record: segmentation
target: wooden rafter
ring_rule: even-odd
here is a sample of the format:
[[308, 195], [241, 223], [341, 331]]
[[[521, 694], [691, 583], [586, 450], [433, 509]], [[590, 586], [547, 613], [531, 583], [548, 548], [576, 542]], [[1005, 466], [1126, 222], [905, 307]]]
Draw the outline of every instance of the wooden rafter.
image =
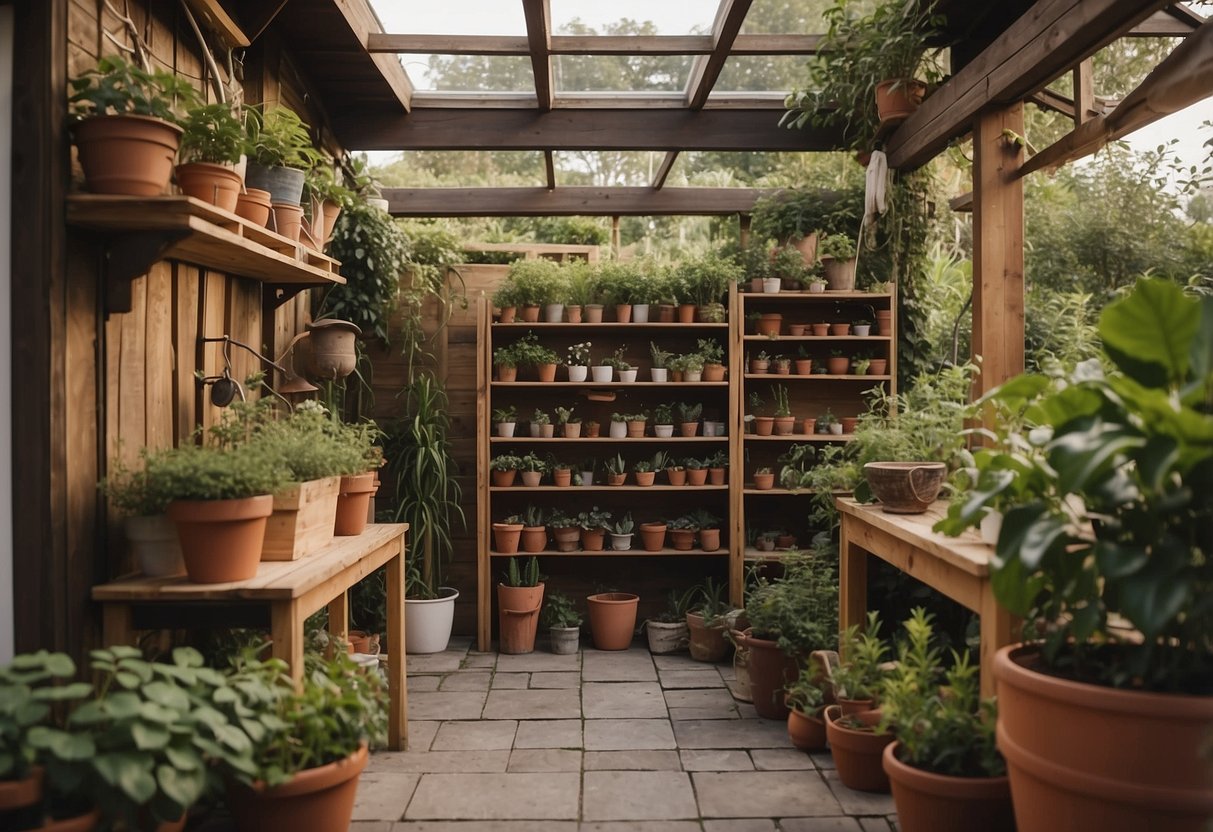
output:
[[415, 189], [388, 188], [381, 191], [389, 203], [389, 213], [402, 217], [576, 216], [726, 215], [751, 212], [757, 199], [774, 192], [766, 189], [736, 188], [665, 188], [658, 190], [647, 187], [563, 187], [550, 190], [544, 187], [528, 188], [427, 188]]
[[778, 125], [779, 114], [768, 109], [707, 109], [703, 110], [634, 108], [630, 109], [558, 109], [547, 112], [509, 108], [417, 108], [410, 115], [360, 112], [351, 118], [337, 114], [332, 127], [344, 146], [354, 150], [609, 150], [823, 151], [843, 147], [841, 130], [833, 128], [810, 128], [790, 131]]
[[651, 186], [654, 190], [658, 190], [662, 188], [679, 154], [678, 151], [670, 151], [665, 156], [654, 176]]
[[[412, 84], [400, 63], [393, 55], [372, 54], [370, 57], [402, 107], [406, 112], [410, 109], [413, 90]], [[371, 33], [380, 31], [380, 25], [367, 2], [338, 2], [333, 5], [343, 17], [355, 37], [365, 50]]]
[[528, 46], [532, 64], [538, 109], [543, 113], [552, 109], [554, 93], [552, 63], [550, 58], [551, 16], [549, 0], [523, 0]]
[[969, 131], [976, 115], [991, 104], [1005, 104], [1021, 100], [1119, 36], [1168, 3], [1163, 0], [1039, 0], [990, 45], [928, 97], [921, 107], [895, 131], [886, 144], [890, 165], [897, 168], [917, 168], [941, 152], [955, 138]]
[[556, 181], [554, 161], [554, 153], [550, 150], [546, 150], [544, 154], [545, 172], [547, 189], [550, 191], [556, 189]]
[[734, 40], [730, 55], [807, 55], [816, 54], [822, 36], [817, 34], [738, 34]]
[[368, 37], [367, 50], [372, 53], [475, 55], [529, 56], [528, 39], [524, 36], [468, 35], [420, 35], [373, 33]]
[[1183, 4], [1177, 4], [1154, 13], [1127, 33], [1128, 37], [1186, 37], [1204, 22], [1204, 18]]
[[713, 50], [709, 55], [697, 57], [692, 67], [687, 89], [687, 104], [692, 110], [703, 108], [730, 54], [734, 41], [740, 30], [753, 0], [721, 0], [713, 27]]

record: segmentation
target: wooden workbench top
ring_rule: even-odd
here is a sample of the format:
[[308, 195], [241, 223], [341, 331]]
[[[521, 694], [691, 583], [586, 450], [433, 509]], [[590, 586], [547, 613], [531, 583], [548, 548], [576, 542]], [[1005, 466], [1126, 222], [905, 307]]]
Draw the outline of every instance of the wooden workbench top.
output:
[[879, 503], [869, 504], [861, 503], [849, 497], [840, 497], [835, 500], [837, 508], [844, 514], [857, 518], [867, 525], [884, 532], [966, 572], [983, 578], [988, 576], [990, 559], [994, 552], [993, 547], [982, 542], [979, 533], [971, 528], [957, 538], [933, 531], [932, 527], [947, 514], [947, 501], [936, 501], [925, 513], [913, 515], [885, 513]]
[[371, 524], [360, 536], [336, 537], [328, 546], [294, 561], [284, 562], [261, 562], [255, 577], [244, 581], [212, 584], [193, 583], [183, 576], [155, 578], [138, 575], [127, 576], [106, 584], [92, 587], [93, 600], [138, 602], [157, 601], [244, 600], [278, 601], [301, 597], [326, 581], [360, 562], [372, 553], [397, 544], [401, 537], [408, 529], [408, 524]]

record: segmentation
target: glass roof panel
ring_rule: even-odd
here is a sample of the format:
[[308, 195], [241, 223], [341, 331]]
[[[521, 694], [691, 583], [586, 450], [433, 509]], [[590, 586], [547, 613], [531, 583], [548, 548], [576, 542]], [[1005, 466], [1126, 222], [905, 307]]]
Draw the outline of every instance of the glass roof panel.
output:
[[656, 2], [649, 0], [613, 0], [610, 4], [591, 0], [552, 0], [551, 5], [553, 31], [558, 34], [627, 34], [672, 35], [705, 34], [710, 33], [720, 0], [687, 0]]
[[691, 56], [585, 55], [557, 55], [552, 58], [555, 89], [560, 92], [623, 91], [656, 91], [679, 92], [686, 87], [692, 61]]
[[534, 151], [402, 151], [379, 161], [376, 177], [384, 187], [532, 187], [545, 185], [546, 181], [543, 153]]
[[807, 78], [805, 67], [807, 57], [782, 55], [772, 56], [757, 56], [735, 55], [728, 58], [714, 87], [713, 92], [762, 91], [787, 92], [799, 85], [803, 85]]
[[646, 151], [558, 151], [553, 154], [557, 181], [560, 186], [593, 186], [598, 187], [621, 186], [642, 186], [650, 183], [665, 156], [664, 152]]
[[742, 34], [822, 34], [828, 28], [822, 19], [822, 12], [832, 4], [831, 0], [754, 0], [741, 30]]
[[421, 0], [371, 0], [371, 5], [386, 32], [396, 34], [512, 35], [524, 35], [526, 30], [522, 4], [517, 2], [503, 2], [499, 0], [445, 0], [441, 3], [425, 2]]
[[530, 58], [523, 56], [504, 56], [426, 55], [401, 55], [406, 71], [415, 88], [420, 91], [528, 92], [534, 92], [534, 80]]

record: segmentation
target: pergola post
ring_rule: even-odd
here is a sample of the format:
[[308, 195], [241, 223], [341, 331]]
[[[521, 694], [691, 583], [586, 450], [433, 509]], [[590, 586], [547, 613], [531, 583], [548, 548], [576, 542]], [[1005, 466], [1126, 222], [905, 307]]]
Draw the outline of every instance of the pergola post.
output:
[[613, 215], [611, 218], [611, 249], [613, 258], [620, 258], [621, 250], [620, 215]]
[[751, 215], [742, 212], [739, 216], [739, 241], [741, 249], [748, 249], [751, 241]]
[[984, 111], [977, 116], [974, 127], [973, 202], [973, 256], [972, 355], [981, 359], [980, 372], [973, 395], [980, 396], [1022, 371], [1024, 366], [1024, 204], [1022, 180], [1015, 175], [1022, 160], [1022, 147], [1006, 130], [1019, 137], [1023, 131], [1023, 104], [1016, 103], [1001, 109]]

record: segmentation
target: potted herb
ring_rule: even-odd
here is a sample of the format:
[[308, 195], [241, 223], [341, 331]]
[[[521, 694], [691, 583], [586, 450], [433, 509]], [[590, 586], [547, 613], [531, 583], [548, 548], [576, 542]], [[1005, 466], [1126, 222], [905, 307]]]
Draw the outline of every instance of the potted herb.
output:
[[539, 486], [542, 481], [543, 474], [547, 471], [547, 462], [532, 451], [520, 457], [519, 468], [523, 486], [533, 488]]
[[616, 455], [607, 459], [605, 465], [607, 472], [607, 485], [612, 486], [621, 486], [625, 484], [626, 480], [626, 471], [627, 465], [622, 455], [617, 453]]
[[708, 471], [705, 463], [702, 459], [695, 457], [688, 457], [682, 460], [687, 472], [687, 485], [697, 487], [705, 485], [707, 480]]
[[[1062, 378], [1027, 374], [1011, 380], [981, 401], [1000, 412], [1004, 427], [991, 437], [997, 444], [976, 454], [976, 480], [970, 493], [954, 502], [939, 529], [952, 534], [980, 522], [987, 508], [1001, 508], [1004, 515], [992, 564], [992, 585], [998, 602], [1025, 621], [1027, 643], [1002, 649], [993, 659], [999, 694], [998, 732], [1008, 768], [1017, 821], [1026, 829], [1060, 816], [1073, 817], [1086, 828], [1196, 829], [1213, 813], [1203, 738], [1213, 720], [1211, 626], [1206, 591], [1213, 565], [1208, 555], [1208, 533], [1213, 515], [1213, 460], [1209, 334], [1213, 331], [1213, 299], [1190, 297], [1168, 280], [1141, 279], [1131, 294], [1105, 307], [1098, 323], [1109, 370], [1093, 359]], [[1045, 771], [1065, 770], [1096, 786], [1084, 794], [1066, 788]], [[1096, 744], [1111, 721], [1130, 743]]]
[[496, 434], [500, 437], [509, 438], [514, 436], [517, 419], [517, 411], [515, 407], [511, 406], [507, 408], [494, 409], [492, 417], [495, 426]]
[[702, 373], [704, 365], [704, 360], [700, 355], [692, 353], [683, 356], [683, 367], [684, 369], [683, 380], [689, 383], [696, 383], [702, 381]]
[[504, 554], [514, 554], [518, 551], [522, 532], [524, 528], [520, 517], [516, 515], [511, 515], [491, 524], [495, 551]]
[[719, 451], [704, 460], [709, 470], [709, 484], [716, 486], [722, 486], [726, 484], [727, 476], [728, 456], [726, 452]]
[[670, 521], [668, 525], [670, 541], [673, 548], [682, 551], [689, 551], [693, 549], [697, 529], [693, 519], [690, 515], [684, 515]]
[[599, 263], [597, 270], [597, 284], [599, 291], [603, 293], [606, 303], [614, 305], [616, 320], [620, 323], [632, 323], [633, 304], [637, 303], [638, 295], [643, 292], [645, 279], [635, 264], [631, 262], [614, 260]]
[[725, 380], [724, 349], [720, 343], [713, 339], [699, 339], [697, 343], [699, 356], [703, 362], [702, 380], [706, 382], [720, 382]]
[[497, 380], [501, 382], [513, 382], [517, 380], [517, 354], [512, 346], [502, 346], [494, 350], [493, 359], [493, 364], [497, 372]]
[[669, 654], [686, 648], [689, 640], [689, 635], [686, 619], [687, 608], [694, 598], [698, 587], [692, 587], [680, 593], [676, 589], [668, 592], [666, 608], [655, 617], [646, 619], [643, 624], [650, 652], [655, 655]]
[[612, 545], [614, 551], [626, 551], [631, 550], [634, 526], [630, 512], [621, 518], [609, 527]]
[[556, 407], [556, 411], [559, 425], [565, 438], [580, 438], [582, 424], [580, 418], [575, 416], [573, 408]]
[[567, 487], [571, 486], [573, 473], [569, 464], [557, 461], [553, 461], [548, 464], [552, 474], [553, 484], [558, 487]]
[[706, 552], [714, 552], [720, 549], [720, 518], [705, 509], [700, 508], [692, 512], [690, 516], [693, 524], [698, 534], [699, 543], [702, 550]]
[[569, 515], [560, 509], [556, 508], [550, 511], [547, 517], [547, 524], [552, 528], [552, 535], [558, 551], [563, 552], [569, 552], [576, 551], [579, 543], [580, 533], [577, 518]]
[[857, 790], [884, 792], [889, 790], [888, 778], [881, 765], [884, 748], [893, 742], [895, 736], [882, 724], [881, 713], [873, 707], [885, 674], [882, 667], [888, 653], [888, 647], [879, 637], [880, 623], [878, 613], [868, 612], [865, 627], [851, 626], [839, 639], [842, 660], [832, 673], [832, 683], [840, 704], [830, 706], [826, 713], [826, 730], [836, 768], [844, 785]]
[[230, 212], [236, 211], [238, 198], [243, 186], [243, 178], [233, 166], [240, 162], [245, 152], [246, 142], [243, 124], [233, 113], [229, 104], [215, 103], [190, 109], [184, 122], [180, 146], [182, 158], [188, 160], [176, 166], [177, 183], [184, 193]]
[[651, 462], [647, 460], [639, 460], [633, 464], [634, 476], [637, 486], [646, 487], [654, 485], [656, 473], [652, 466]]
[[539, 615], [544, 595], [544, 585], [539, 570], [538, 558], [530, 557], [520, 567], [519, 558], [511, 558], [502, 580], [498, 585], [499, 624], [500, 652], [507, 654], [521, 654], [533, 652]]
[[185, 79], [164, 71], [148, 72], [116, 55], [99, 58], [96, 68], [70, 80], [71, 90], [69, 105], [75, 122], [72, 129], [87, 187], [93, 193], [150, 196], [162, 195], [169, 181], [182, 132], [177, 113], [198, 101], [197, 94]]
[[851, 363], [851, 359], [843, 355], [842, 351], [837, 349], [832, 349], [826, 363], [826, 369], [830, 375], [846, 375]]
[[674, 426], [673, 406], [667, 403], [655, 405], [653, 413], [654, 429], [654, 435], [658, 438], [669, 438], [673, 436]]
[[789, 709], [787, 727], [789, 738], [796, 749], [807, 752], [825, 751], [826, 747], [825, 725], [822, 715], [825, 704], [825, 695], [822, 688], [824, 672], [816, 661], [811, 661], [801, 671], [796, 680], [785, 688], [785, 701]]
[[697, 435], [699, 430], [699, 421], [702, 415], [703, 405], [699, 403], [680, 402], [677, 406], [680, 435], [684, 437], [693, 437]]
[[666, 383], [669, 379], [669, 363], [673, 356], [672, 353], [659, 347], [654, 343], [650, 342], [650, 349], [652, 364], [650, 371], [651, 380], [656, 383]]
[[696, 259], [683, 261], [675, 270], [675, 278], [687, 294], [687, 299], [697, 305], [699, 320], [706, 323], [719, 323], [725, 321], [725, 310], [722, 301], [726, 296], [730, 285], [742, 277], [742, 269], [732, 261], [709, 254]]
[[780, 436], [790, 436], [795, 430], [795, 418], [792, 414], [786, 385], [776, 384], [771, 387], [774, 402], [773, 421], [773, 434]]
[[604, 360], [603, 364], [613, 369], [617, 376], [619, 381], [628, 383], [635, 382], [639, 371], [631, 365], [624, 357], [625, 351], [625, 347], [620, 347], [612, 357]]
[[853, 323], [851, 329], [853, 334], [857, 337], [869, 337], [871, 329], [871, 321], [864, 319], [859, 319]]
[[572, 598], [558, 590], [547, 593], [547, 598], [541, 616], [541, 623], [549, 629], [551, 649], [554, 654], [575, 654], [579, 647], [580, 628], [583, 618]]
[[612, 514], [595, 506], [590, 510], [579, 514], [578, 519], [581, 530], [581, 541], [582, 549], [588, 552], [596, 552], [603, 551], [606, 531], [606, 527], [612, 518]]
[[770, 355], [764, 351], [760, 351], [757, 356], [749, 360], [750, 374], [766, 374], [769, 372], [770, 360]]
[[128, 469], [120, 457], [112, 460], [108, 474], [101, 484], [101, 488], [113, 507], [125, 515], [124, 526], [128, 543], [141, 572], [150, 577], [160, 577], [181, 574], [185, 569], [180, 542], [176, 528], [165, 513], [172, 496], [155, 490], [147, 468], [148, 458], [153, 455], [146, 449], [141, 449], [139, 469]]
[[493, 293], [491, 299], [492, 304], [499, 312], [498, 321], [503, 324], [515, 323], [516, 318], [519, 294], [516, 286], [511, 282], [507, 280], [500, 285]]
[[529, 421], [529, 430], [531, 438], [552, 438], [556, 427], [552, 425], [550, 415], [541, 409], [536, 409], [533, 413]]
[[507, 276], [507, 283], [512, 286], [516, 303], [520, 308], [520, 316], [524, 322], [534, 323], [538, 322], [541, 307], [557, 303], [561, 288], [561, 279], [559, 265], [553, 261], [544, 258], [515, 260], [510, 264]]
[[693, 660], [713, 663], [721, 661], [727, 653], [729, 644], [724, 635], [726, 624], [725, 617], [732, 609], [725, 600], [727, 586], [708, 576], [703, 583], [695, 588], [695, 593], [688, 605], [686, 620], [688, 628], [690, 654]]
[[643, 438], [647, 426], [648, 414], [644, 412], [628, 414], [626, 418], [627, 430], [627, 437], [632, 438]]
[[249, 186], [270, 192], [279, 233], [289, 237], [288, 228], [297, 228], [302, 214], [300, 206], [307, 172], [321, 160], [321, 154], [313, 146], [308, 127], [295, 112], [285, 107], [275, 107], [265, 110], [255, 107], [245, 109], [245, 123], [250, 160], [247, 167], [246, 181]]
[[766, 466], [755, 467], [753, 474], [754, 487], [758, 490], [770, 490], [774, 485], [775, 475], [771, 468]]
[[851, 238], [843, 234], [829, 234], [820, 241], [818, 252], [823, 264], [824, 276], [830, 291], [853, 291], [855, 284], [856, 258], [856, 247]]
[[590, 350], [591, 341], [574, 344], [567, 349], [566, 365], [568, 369], [568, 381], [575, 383], [585, 382], [589, 373]]
[[513, 485], [517, 471], [521, 463], [520, 457], [510, 454], [498, 454], [490, 463], [491, 478], [493, 487], [509, 487]]
[[569, 323], [583, 323], [583, 310], [597, 299], [592, 266], [584, 261], [567, 261], [561, 267], [566, 301], [565, 313]]
[[538, 381], [547, 383], [554, 382], [559, 359], [558, 353], [540, 344], [535, 332], [529, 332], [512, 345], [516, 364], [536, 367]]
[[635, 629], [639, 596], [631, 593], [610, 591], [593, 594], [587, 597], [592, 638], [596, 650], [624, 651], [630, 647]]

